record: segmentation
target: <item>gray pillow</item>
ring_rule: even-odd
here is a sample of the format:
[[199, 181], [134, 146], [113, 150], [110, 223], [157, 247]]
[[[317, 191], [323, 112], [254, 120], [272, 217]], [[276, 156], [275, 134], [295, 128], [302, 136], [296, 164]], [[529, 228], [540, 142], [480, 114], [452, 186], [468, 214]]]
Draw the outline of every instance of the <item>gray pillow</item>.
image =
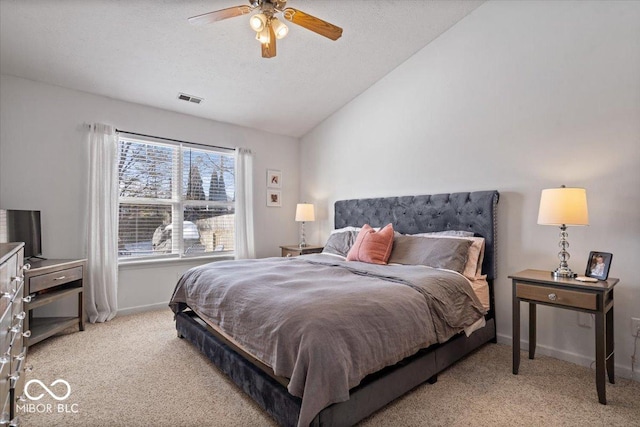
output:
[[415, 234], [415, 236], [427, 236], [431, 235], [438, 236], [445, 236], [468, 237], [474, 237], [474, 232], [467, 231], [461, 230], [446, 230], [444, 231], [432, 232]]
[[348, 231], [344, 231], [332, 233], [329, 237], [326, 243], [322, 252], [325, 253], [346, 257], [349, 251], [355, 242], [359, 231], [351, 230]]
[[431, 267], [447, 269], [462, 273], [465, 267], [468, 251], [472, 243], [471, 240], [434, 238], [418, 236], [402, 235], [395, 235], [393, 247], [388, 263], [392, 263], [408, 265], [423, 265]]

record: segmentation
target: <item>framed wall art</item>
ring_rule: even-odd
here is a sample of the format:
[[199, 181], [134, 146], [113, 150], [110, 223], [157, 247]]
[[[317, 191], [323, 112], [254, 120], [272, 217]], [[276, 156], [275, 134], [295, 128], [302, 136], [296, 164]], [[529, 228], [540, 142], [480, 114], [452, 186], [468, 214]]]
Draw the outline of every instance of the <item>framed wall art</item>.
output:
[[267, 206], [270, 207], [280, 207], [282, 206], [281, 195], [281, 191], [277, 190], [267, 189]]
[[267, 169], [267, 187], [270, 188], [282, 188], [282, 172], [278, 170], [273, 170], [269, 169], [268, 171]]

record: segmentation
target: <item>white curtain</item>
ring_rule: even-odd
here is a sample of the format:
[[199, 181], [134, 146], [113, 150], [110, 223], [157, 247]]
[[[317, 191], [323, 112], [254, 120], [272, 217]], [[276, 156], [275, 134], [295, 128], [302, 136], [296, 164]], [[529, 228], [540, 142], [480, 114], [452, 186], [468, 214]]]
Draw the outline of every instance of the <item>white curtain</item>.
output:
[[251, 150], [242, 148], [236, 148], [235, 167], [236, 180], [235, 185], [236, 198], [235, 225], [235, 258], [240, 259], [255, 258], [254, 228], [253, 223], [253, 177], [252, 179], [253, 162]]
[[117, 159], [118, 151], [116, 131], [113, 127], [102, 124], [93, 124], [89, 133], [90, 160], [89, 165], [89, 195], [87, 240], [88, 276], [88, 283], [85, 288], [85, 298], [87, 315], [91, 323], [109, 321], [117, 314], [117, 280], [118, 196], [118, 170]]

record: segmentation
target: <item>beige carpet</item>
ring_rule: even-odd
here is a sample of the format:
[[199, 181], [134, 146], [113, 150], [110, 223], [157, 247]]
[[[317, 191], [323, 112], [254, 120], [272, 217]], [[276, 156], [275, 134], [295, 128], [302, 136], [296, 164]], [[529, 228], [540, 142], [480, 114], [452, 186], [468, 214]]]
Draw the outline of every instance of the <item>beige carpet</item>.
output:
[[[39, 401], [30, 401], [37, 412], [20, 415], [24, 426], [271, 426], [275, 423], [255, 404], [214, 368], [212, 364], [186, 341], [177, 338], [169, 309], [116, 318], [106, 324], [88, 325], [87, 330], [51, 338], [31, 348], [27, 362], [35, 367], [26, 380], [37, 379], [47, 386], [57, 379], [64, 379], [70, 384], [71, 394], [66, 400], [58, 402], [35, 381], [29, 387], [30, 396], [44, 395]], [[362, 422], [362, 426], [585, 426], [640, 426], [640, 383], [619, 378], [615, 385], [607, 384], [608, 405], [600, 405], [597, 400], [593, 371], [573, 364], [542, 356], [530, 361], [524, 354], [519, 376], [511, 375], [511, 350], [509, 346], [489, 344], [441, 374], [437, 383], [423, 385]], [[55, 395], [63, 396], [67, 390], [61, 383], [50, 388]]]

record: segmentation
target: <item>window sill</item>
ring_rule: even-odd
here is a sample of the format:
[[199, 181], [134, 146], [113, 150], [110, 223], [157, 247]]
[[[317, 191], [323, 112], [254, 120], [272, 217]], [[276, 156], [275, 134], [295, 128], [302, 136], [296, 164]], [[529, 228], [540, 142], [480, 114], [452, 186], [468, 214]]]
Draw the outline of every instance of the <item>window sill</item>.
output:
[[118, 269], [126, 269], [140, 267], [159, 266], [175, 264], [198, 263], [205, 263], [219, 261], [234, 260], [234, 254], [228, 254], [226, 255], [218, 255], [198, 256], [175, 258], [135, 259], [137, 260], [120, 260], [118, 263]]

